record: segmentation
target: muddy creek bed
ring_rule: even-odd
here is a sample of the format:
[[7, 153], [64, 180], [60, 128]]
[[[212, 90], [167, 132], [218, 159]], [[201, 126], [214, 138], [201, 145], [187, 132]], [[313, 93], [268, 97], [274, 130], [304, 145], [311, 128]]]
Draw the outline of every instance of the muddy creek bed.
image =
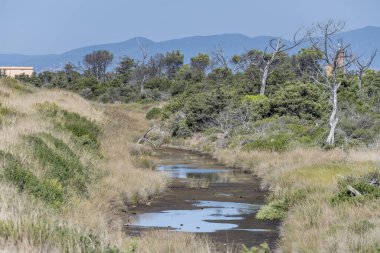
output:
[[260, 190], [260, 181], [255, 177], [237, 170], [222, 166], [209, 156], [196, 152], [167, 148], [155, 150], [155, 156], [160, 162], [156, 169], [162, 173], [167, 173], [173, 180], [169, 190], [160, 198], [152, 201], [150, 206], [144, 205], [139, 205], [130, 210], [134, 215], [126, 220], [126, 232], [131, 235], [138, 236], [140, 232], [149, 229], [164, 229], [176, 231], [205, 234], [220, 246], [228, 244], [244, 244], [248, 246], [254, 246], [266, 242], [273, 248], [278, 237], [278, 231], [279, 221], [262, 221], [255, 219], [256, 212], [265, 202], [265, 191]]

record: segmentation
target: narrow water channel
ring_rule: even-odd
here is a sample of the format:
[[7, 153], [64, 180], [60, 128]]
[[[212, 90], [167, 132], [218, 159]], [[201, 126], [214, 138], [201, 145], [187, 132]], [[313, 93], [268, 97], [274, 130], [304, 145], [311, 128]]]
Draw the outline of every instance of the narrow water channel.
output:
[[273, 247], [278, 236], [278, 222], [266, 221], [260, 221], [255, 218], [256, 213], [265, 202], [265, 193], [260, 188], [260, 181], [256, 177], [244, 173], [238, 170], [219, 165], [216, 161], [209, 156], [196, 152], [167, 148], [155, 150], [155, 155], [159, 162], [156, 170], [161, 173], [165, 173], [172, 178], [172, 183], [168, 191], [160, 198], [152, 202], [150, 206], [137, 206], [133, 211], [136, 215], [129, 219], [126, 229], [129, 234], [135, 235], [146, 229], [163, 229], [181, 232], [204, 233], [217, 243], [226, 244], [244, 244], [248, 246], [258, 245], [263, 242], [267, 242]]

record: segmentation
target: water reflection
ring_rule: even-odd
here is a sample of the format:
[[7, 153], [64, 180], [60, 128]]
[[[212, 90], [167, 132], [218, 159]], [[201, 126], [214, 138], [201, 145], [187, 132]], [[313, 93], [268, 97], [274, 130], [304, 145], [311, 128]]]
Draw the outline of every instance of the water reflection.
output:
[[[193, 203], [193, 206], [202, 209], [188, 210], [171, 210], [155, 213], [146, 213], [137, 215], [133, 223], [134, 226], [145, 227], [157, 227], [168, 228], [171, 230], [177, 230], [187, 232], [201, 232], [206, 233], [215, 232], [219, 230], [229, 230], [238, 228], [238, 225], [234, 224], [233, 221], [243, 219], [242, 215], [249, 214], [256, 212], [260, 207], [259, 205], [255, 205], [243, 203], [212, 201], [201, 201]], [[213, 221], [219, 221], [217, 222], [211, 222]]]
[[225, 169], [211, 168], [195, 167], [187, 165], [181, 165], [175, 164], [177, 165], [161, 165], [157, 167], [157, 170], [163, 172], [167, 173], [171, 178], [184, 179], [194, 178], [197, 179], [208, 179], [206, 180], [212, 183], [224, 182], [230, 182], [234, 181], [235, 176], [231, 170]]

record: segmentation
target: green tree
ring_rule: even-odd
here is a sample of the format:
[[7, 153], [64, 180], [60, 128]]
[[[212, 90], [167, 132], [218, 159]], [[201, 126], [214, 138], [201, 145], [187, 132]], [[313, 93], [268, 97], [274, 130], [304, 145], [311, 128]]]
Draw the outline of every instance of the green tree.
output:
[[322, 52], [313, 48], [304, 48], [299, 51], [297, 55], [294, 56], [295, 63], [294, 61], [296, 72], [301, 76], [304, 72], [308, 73], [312, 73], [320, 70], [320, 67], [317, 62], [321, 60], [323, 56]]
[[116, 69], [116, 72], [118, 76], [120, 76], [121, 79], [124, 84], [128, 83], [131, 80], [133, 72], [136, 66], [136, 63], [134, 59], [129, 57], [123, 57], [118, 66]]
[[206, 70], [207, 68], [210, 64], [210, 59], [208, 55], [200, 53], [196, 56], [192, 58], [191, 59], [191, 64], [190, 62], [191, 69], [195, 72], [200, 74], [205, 75]]
[[169, 52], [165, 55], [164, 59], [163, 59], [167, 77], [170, 79], [173, 79], [178, 71], [180, 69], [184, 62], [184, 56], [178, 49], [177, 51]]
[[112, 63], [113, 59], [113, 54], [110, 52], [106, 50], [99, 50], [86, 55], [84, 58], [84, 62], [87, 68], [87, 71], [92, 75], [99, 81], [104, 81], [105, 75], [106, 75], [107, 67]]

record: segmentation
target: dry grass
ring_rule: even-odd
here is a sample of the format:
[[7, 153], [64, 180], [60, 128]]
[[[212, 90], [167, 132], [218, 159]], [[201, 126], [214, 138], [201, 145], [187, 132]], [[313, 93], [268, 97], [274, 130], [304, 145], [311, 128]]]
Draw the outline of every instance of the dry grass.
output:
[[[138, 246], [138, 252], [159, 252], [154, 249], [160, 249], [164, 252], [213, 252], [213, 247], [207, 240], [186, 234], [159, 232], [146, 234], [141, 238], [130, 239], [123, 232], [123, 223], [120, 218], [120, 211], [125, 209], [130, 202], [143, 202], [165, 190], [169, 180], [162, 174], [149, 170], [137, 168], [133, 163], [131, 157], [137, 151], [145, 157], [149, 157], [149, 149], [136, 146], [133, 142], [149, 127], [144, 117], [146, 108], [136, 105], [126, 106], [118, 105], [112, 106], [95, 104], [85, 100], [79, 96], [66, 91], [56, 90], [35, 89], [13, 80], [0, 80], [0, 97], [2, 106], [10, 109], [16, 113], [6, 117], [6, 123], [0, 127], [0, 150], [8, 152], [18, 157], [35, 174], [42, 173], [44, 168], [31, 156], [30, 148], [23, 140], [23, 136], [40, 132], [48, 133], [67, 144], [80, 158], [82, 164], [91, 166], [96, 175], [96, 182], [90, 185], [87, 197], [74, 196], [60, 209], [52, 209], [43, 202], [17, 190], [15, 186], [0, 180], [0, 247], [2, 252], [89, 252], [93, 249], [105, 250], [111, 245], [127, 253], [132, 248]], [[67, 111], [74, 112], [91, 119], [101, 126], [102, 132], [100, 153], [102, 157], [79, 146], [74, 142], [69, 133], [55, 128], [40, 112], [37, 105], [45, 102], [54, 103]], [[100, 244], [93, 244], [96, 239]], [[0, 174], [3, 167], [0, 163]]]
[[[284, 216], [278, 248], [275, 252], [324, 252], [329, 253], [334, 252], [338, 253], [355, 252], [378, 252], [380, 248], [380, 200], [366, 200], [360, 203], [345, 202], [332, 204], [331, 199], [337, 192], [339, 176], [360, 175], [372, 170], [379, 170], [380, 162], [380, 148], [343, 151], [338, 149], [327, 151], [319, 149], [297, 149], [285, 152], [267, 152], [255, 151], [245, 152], [239, 149], [219, 149], [211, 145], [207, 138], [197, 134], [194, 138], [177, 144], [210, 153], [221, 162], [229, 166], [242, 168], [255, 174], [262, 179], [262, 187], [271, 190], [270, 202], [276, 205], [286, 203], [285, 206], [290, 203], [290, 208]], [[270, 211], [272, 207], [269, 205], [265, 208]], [[274, 213], [267, 213], [268, 217]]]
[[[337, 174], [347, 175], [364, 172], [376, 165], [373, 164], [380, 161], [380, 150], [355, 151], [343, 152], [340, 150], [324, 151], [319, 149], [297, 149], [290, 151], [281, 153], [273, 152], [263, 152], [257, 151], [245, 152], [237, 149], [235, 150], [218, 150], [213, 153], [215, 158], [227, 165], [241, 168], [252, 172], [259, 176], [262, 180], [263, 187], [275, 191], [283, 189], [288, 183], [292, 184], [296, 182], [300, 184], [304, 181], [306, 187], [313, 183], [324, 185], [335, 185], [338, 179]], [[286, 177], [290, 177], [288, 181]]]
[[209, 188], [210, 184], [210, 180], [209, 180], [206, 178], [190, 178], [188, 187], [190, 188], [197, 189], [205, 189]]
[[106, 180], [110, 188], [114, 189], [115, 194], [121, 194], [125, 200], [134, 201], [139, 200], [144, 201], [153, 195], [163, 192], [167, 188], [168, 179], [163, 175], [155, 172], [136, 168], [132, 162], [131, 150], [135, 148], [133, 142], [136, 136], [141, 136], [148, 126], [144, 118], [144, 114], [135, 111], [127, 110], [121, 106], [108, 106], [105, 112], [106, 121], [104, 125], [104, 132], [101, 143], [102, 152], [106, 158], [101, 167], [107, 175]]
[[205, 238], [197, 237], [193, 234], [187, 233], [167, 232], [163, 231], [152, 231], [144, 233], [136, 248], [136, 253], [175, 253], [179, 252], [184, 253], [208, 253], [215, 252], [214, 246]]
[[348, 203], [343, 203], [333, 207], [326, 199], [326, 193], [315, 193], [298, 205], [293, 208], [284, 222], [282, 229], [282, 236], [280, 246], [281, 252], [334, 252], [338, 253], [349, 252], [377, 252], [380, 246], [380, 214], [378, 211], [380, 207], [380, 201], [369, 201], [359, 205], [355, 205]]

